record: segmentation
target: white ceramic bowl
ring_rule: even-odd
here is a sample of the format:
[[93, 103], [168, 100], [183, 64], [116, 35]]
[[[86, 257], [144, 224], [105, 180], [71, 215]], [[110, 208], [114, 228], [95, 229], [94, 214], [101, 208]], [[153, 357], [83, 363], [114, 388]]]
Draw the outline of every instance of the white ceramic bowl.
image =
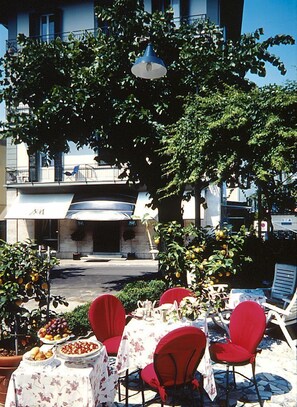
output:
[[27, 351], [23, 356], [23, 362], [26, 364], [33, 366], [44, 366], [48, 365], [52, 363], [55, 357], [54, 353], [50, 358], [49, 358], [42, 360], [34, 360], [31, 356], [31, 351]]
[[39, 336], [38, 334], [38, 338], [41, 339], [39, 340], [45, 344], [55, 345], [56, 344], [60, 344], [65, 342], [69, 340], [71, 336], [69, 335], [66, 337], [62, 337], [62, 338], [58, 340], [54, 340], [52, 341]]
[[63, 346], [63, 345], [58, 346], [56, 352], [58, 357], [60, 357], [69, 361], [73, 361], [82, 359], [86, 359], [94, 357], [98, 355], [104, 345], [100, 342], [95, 340], [88, 340], [80, 339], [82, 340], [73, 341], [68, 343], [70, 344], [78, 342], [90, 342], [94, 343], [99, 346], [95, 349], [89, 352], [81, 354], [67, 354], [62, 352], [61, 350]]

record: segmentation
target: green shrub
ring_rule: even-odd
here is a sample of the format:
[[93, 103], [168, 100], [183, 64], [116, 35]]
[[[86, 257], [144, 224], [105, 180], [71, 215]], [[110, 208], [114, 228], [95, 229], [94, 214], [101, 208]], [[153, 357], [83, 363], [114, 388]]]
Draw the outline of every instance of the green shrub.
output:
[[[162, 293], [166, 290], [166, 286], [165, 282], [158, 280], [144, 281], [139, 279], [139, 281], [128, 283], [117, 295], [124, 307], [127, 314], [136, 308], [137, 308], [137, 301], [142, 301], [148, 299], [152, 301], [159, 299]], [[66, 320], [72, 332], [75, 337], [86, 335], [91, 329], [88, 317], [88, 313], [91, 303], [89, 302], [72, 309], [74, 310], [72, 311], [64, 313], [63, 316]]]
[[82, 336], [86, 335], [91, 329], [89, 322], [88, 316], [88, 312], [90, 307], [90, 302], [80, 305], [74, 308], [73, 311], [67, 312], [63, 314], [72, 332], [75, 337]]
[[153, 280], [149, 281], [139, 280], [139, 281], [128, 283], [120, 292], [117, 296], [120, 300], [124, 306], [126, 312], [130, 312], [137, 308], [137, 302], [142, 301], [148, 299], [152, 301], [159, 300], [160, 296], [166, 289], [166, 283], [161, 280]]

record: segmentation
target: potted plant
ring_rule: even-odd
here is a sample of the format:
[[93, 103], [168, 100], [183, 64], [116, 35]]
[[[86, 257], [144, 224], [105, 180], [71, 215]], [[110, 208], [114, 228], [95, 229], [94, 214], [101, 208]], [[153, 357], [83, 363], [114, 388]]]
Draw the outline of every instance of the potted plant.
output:
[[85, 232], [83, 226], [79, 225], [78, 225], [77, 229], [71, 234], [71, 238], [72, 240], [77, 242], [77, 249], [76, 253], [73, 253], [73, 260], [80, 260], [81, 256], [81, 254], [79, 250], [79, 244], [78, 242], [83, 240], [85, 236]]
[[[49, 286], [49, 271], [59, 262], [56, 258], [48, 256], [43, 256], [37, 249], [35, 244], [32, 241], [28, 240], [24, 242], [19, 242], [12, 244], [0, 240], [0, 361], [0, 403], [5, 399], [6, 391], [10, 376], [18, 365], [24, 352], [38, 343], [37, 332], [39, 327], [47, 320], [55, 314], [48, 309], [51, 303], [55, 308], [60, 304], [68, 305], [66, 301], [60, 296], [51, 296]], [[26, 304], [30, 301], [34, 301], [36, 307], [32, 309], [27, 309]]]
[[135, 259], [135, 252], [132, 251], [132, 241], [135, 237], [135, 231], [132, 229], [128, 229], [123, 232], [123, 237], [124, 241], [130, 240], [131, 242], [131, 250], [128, 254], [127, 252], [127, 259]]

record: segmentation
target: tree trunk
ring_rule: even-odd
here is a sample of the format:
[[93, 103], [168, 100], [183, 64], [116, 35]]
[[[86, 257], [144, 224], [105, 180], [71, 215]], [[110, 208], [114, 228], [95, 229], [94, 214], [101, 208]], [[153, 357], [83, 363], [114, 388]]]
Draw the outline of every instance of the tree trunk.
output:
[[199, 182], [197, 182], [194, 187], [195, 206], [195, 225], [197, 229], [201, 228], [201, 186]]
[[261, 238], [261, 232], [262, 214], [262, 195], [261, 188], [262, 187], [258, 186], [257, 194], [258, 208], [258, 221], [257, 228], [258, 238]]
[[182, 197], [178, 195], [176, 195], [171, 197], [165, 198], [159, 201], [158, 211], [159, 221], [161, 223], [166, 223], [171, 221], [175, 221], [182, 225], [183, 225], [183, 221], [181, 211], [181, 207]]

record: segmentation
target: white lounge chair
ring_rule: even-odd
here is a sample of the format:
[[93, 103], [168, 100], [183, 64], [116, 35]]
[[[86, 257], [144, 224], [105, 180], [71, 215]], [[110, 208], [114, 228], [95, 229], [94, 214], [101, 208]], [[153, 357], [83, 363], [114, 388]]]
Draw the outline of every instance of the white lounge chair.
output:
[[267, 297], [267, 302], [272, 303], [283, 303], [283, 299], [293, 295], [296, 288], [297, 274], [297, 266], [295, 265], [284, 264], [280, 263], [276, 263], [273, 283], [271, 288], [264, 291]]
[[279, 307], [275, 305], [268, 303], [263, 304], [268, 312], [267, 318], [267, 322], [270, 322], [280, 327], [289, 345], [296, 354], [297, 338], [292, 338], [291, 334], [287, 328], [289, 326], [297, 323], [297, 291], [295, 288], [295, 292], [291, 299], [287, 298], [283, 298], [284, 308]]

